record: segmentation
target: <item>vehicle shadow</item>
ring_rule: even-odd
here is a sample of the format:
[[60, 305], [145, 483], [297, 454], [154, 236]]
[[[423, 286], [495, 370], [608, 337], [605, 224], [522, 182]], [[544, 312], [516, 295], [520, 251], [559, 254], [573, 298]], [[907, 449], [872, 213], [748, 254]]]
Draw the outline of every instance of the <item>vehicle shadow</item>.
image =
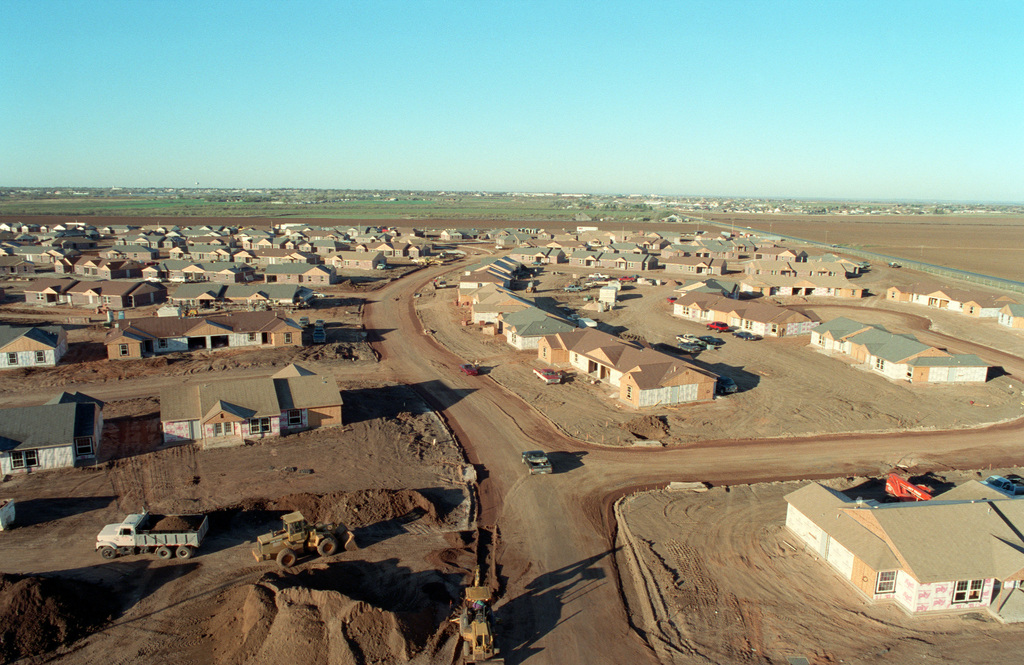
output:
[[451, 406], [476, 390], [453, 388], [438, 380], [408, 385], [416, 394], [409, 394], [408, 399], [395, 399], [395, 386], [345, 390], [345, 398], [344, 423], [349, 424], [378, 419], [393, 419], [403, 412], [421, 413], [425, 410], [441, 411]]
[[507, 664], [521, 663], [540, 651], [534, 644], [560, 624], [576, 615], [563, 616], [563, 609], [565, 605], [582, 597], [605, 582], [606, 572], [596, 564], [607, 557], [614, 555], [615, 548], [537, 577], [527, 585], [525, 593], [510, 600], [494, 611], [499, 627], [497, 632], [499, 648]]
[[552, 473], [556, 474], [565, 473], [583, 467], [583, 458], [588, 454], [585, 450], [576, 452], [552, 452], [548, 453], [548, 458], [552, 466]]
[[17, 501], [15, 507], [15, 527], [26, 527], [106, 508], [119, 497], [113, 496], [89, 497], [46, 498]]

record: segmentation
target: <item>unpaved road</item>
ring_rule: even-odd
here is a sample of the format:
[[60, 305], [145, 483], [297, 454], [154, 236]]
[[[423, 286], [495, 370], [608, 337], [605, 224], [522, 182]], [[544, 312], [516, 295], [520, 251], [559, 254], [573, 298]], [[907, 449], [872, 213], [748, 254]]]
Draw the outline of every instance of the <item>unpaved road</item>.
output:
[[[613, 498], [631, 489], [676, 480], [699, 480], [728, 485], [763, 481], [877, 474], [899, 463], [942, 469], [1014, 466], [1023, 461], [1019, 448], [1021, 422], [1012, 422], [970, 431], [905, 433], [792, 438], [781, 440], [710, 441], [682, 449], [608, 449], [584, 444], [561, 435], [540, 413], [484, 376], [470, 377], [457, 373], [461, 359], [440, 346], [424, 330], [414, 314], [412, 294], [441, 272], [440, 268], [387, 287], [363, 310], [367, 329], [381, 331], [374, 342], [387, 378], [409, 383], [442, 412], [481, 474], [482, 523], [497, 525], [501, 538], [497, 560], [505, 591], [497, 606], [501, 644], [508, 663], [656, 662], [652, 649], [632, 630], [620, 594], [609, 507]], [[555, 475], [530, 478], [519, 463], [520, 451], [540, 447], [554, 452]]]

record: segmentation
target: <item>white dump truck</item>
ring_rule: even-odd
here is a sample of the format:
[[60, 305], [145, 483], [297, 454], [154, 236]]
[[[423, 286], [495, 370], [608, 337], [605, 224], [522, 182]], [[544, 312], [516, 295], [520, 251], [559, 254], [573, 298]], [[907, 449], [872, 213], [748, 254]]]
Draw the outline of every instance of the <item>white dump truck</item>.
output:
[[112, 559], [121, 556], [143, 553], [154, 553], [163, 560], [175, 556], [181, 559], [191, 558], [206, 536], [209, 526], [208, 518], [204, 515], [161, 515], [151, 514], [147, 511], [140, 514], [129, 514], [120, 524], [110, 524], [103, 527], [96, 539], [96, 549], [104, 559]]

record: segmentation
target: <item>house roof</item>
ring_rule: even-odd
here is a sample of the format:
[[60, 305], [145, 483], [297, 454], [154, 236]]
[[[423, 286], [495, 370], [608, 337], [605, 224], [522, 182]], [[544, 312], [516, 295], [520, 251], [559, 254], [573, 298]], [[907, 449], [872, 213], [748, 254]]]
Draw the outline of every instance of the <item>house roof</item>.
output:
[[70, 401], [58, 403], [6, 409], [0, 410], [0, 451], [20, 450], [57, 447], [72, 444], [76, 437], [92, 436], [95, 423], [96, 403], [87, 401]]
[[970, 367], [988, 367], [990, 364], [984, 361], [974, 354], [956, 354], [945, 356], [924, 356], [911, 359], [908, 364], [912, 366], [947, 366]]
[[23, 338], [27, 338], [45, 346], [56, 348], [60, 341], [60, 335], [63, 329], [58, 326], [48, 326], [32, 327], [0, 325], [0, 350], [17, 340]]
[[206, 383], [192, 383], [161, 391], [161, 420], [165, 422], [191, 420], [205, 420], [222, 410], [241, 418], [278, 416], [284, 410], [341, 405], [342, 400], [337, 384], [332, 378], [311, 373], [298, 367], [293, 371], [289, 365], [289, 375], [282, 376], [283, 371], [271, 377], [239, 380], [225, 380]]
[[105, 344], [115, 343], [124, 338], [139, 341], [149, 339], [184, 337], [212, 326], [224, 332], [292, 332], [302, 330], [293, 320], [284, 318], [273, 312], [237, 312], [237, 313], [190, 318], [170, 317], [149, 317], [114, 321], [116, 327], [107, 332]]
[[957, 580], [995, 578], [1003, 580], [1019, 578], [1024, 567], [1024, 503], [1006, 497], [990, 500], [945, 500], [950, 492], [928, 501], [884, 504], [852, 501], [841, 493], [814, 483], [787, 495], [786, 500], [828, 534], [875, 570], [905, 570], [922, 584]]
[[536, 307], [529, 307], [519, 311], [502, 313], [500, 317], [504, 325], [513, 329], [518, 336], [522, 337], [547, 335], [574, 330], [578, 327], [564, 319], [548, 313]]

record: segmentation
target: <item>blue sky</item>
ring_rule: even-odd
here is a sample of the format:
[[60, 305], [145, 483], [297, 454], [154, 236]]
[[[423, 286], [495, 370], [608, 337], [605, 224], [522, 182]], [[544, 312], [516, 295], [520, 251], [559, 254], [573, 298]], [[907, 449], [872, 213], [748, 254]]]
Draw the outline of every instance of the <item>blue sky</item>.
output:
[[0, 186], [152, 186], [384, 188], [643, 193], [851, 198], [1024, 201], [1024, 2], [579, 2], [116, 2], [10, 2], [0, 3]]

